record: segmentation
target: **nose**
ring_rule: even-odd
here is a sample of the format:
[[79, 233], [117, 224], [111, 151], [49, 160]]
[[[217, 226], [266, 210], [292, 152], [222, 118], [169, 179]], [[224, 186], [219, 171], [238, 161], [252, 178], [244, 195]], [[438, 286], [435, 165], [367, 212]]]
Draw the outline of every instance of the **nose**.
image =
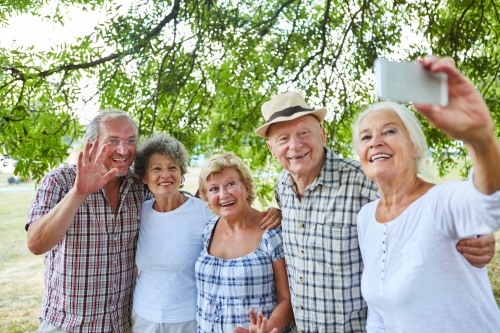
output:
[[381, 135], [377, 134], [374, 134], [370, 140], [369, 145], [370, 143], [370, 148], [374, 148], [383, 145], [383, 141]]
[[298, 151], [302, 148], [303, 144], [301, 138], [297, 136], [292, 136], [290, 139], [290, 149], [295, 150], [293, 151]]
[[229, 195], [229, 194], [226, 188], [222, 187], [221, 186], [220, 193], [220, 197], [223, 198], [223, 199], [228, 197]]
[[117, 148], [117, 152], [122, 155], [126, 155], [128, 153], [129, 149], [127, 145], [122, 141], [120, 141]]

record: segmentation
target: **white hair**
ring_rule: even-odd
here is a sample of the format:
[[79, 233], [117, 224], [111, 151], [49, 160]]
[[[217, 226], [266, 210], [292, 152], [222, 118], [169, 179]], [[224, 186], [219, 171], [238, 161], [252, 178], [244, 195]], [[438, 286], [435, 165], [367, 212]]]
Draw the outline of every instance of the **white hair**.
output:
[[425, 136], [422, 129], [419, 121], [413, 112], [412, 112], [407, 108], [399, 104], [392, 102], [380, 102], [369, 107], [359, 114], [353, 126], [353, 138], [352, 143], [354, 151], [356, 154], [359, 143], [359, 126], [362, 120], [368, 115], [373, 112], [381, 110], [388, 110], [393, 111], [398, 115], [409, 134], [410, 140], [418, 152], [418, 156], [415, 160], [416, 168], [417, 173], [430, 178], [432, 176], [425, 166], [424, 160], [427, 155], [428, 149]]

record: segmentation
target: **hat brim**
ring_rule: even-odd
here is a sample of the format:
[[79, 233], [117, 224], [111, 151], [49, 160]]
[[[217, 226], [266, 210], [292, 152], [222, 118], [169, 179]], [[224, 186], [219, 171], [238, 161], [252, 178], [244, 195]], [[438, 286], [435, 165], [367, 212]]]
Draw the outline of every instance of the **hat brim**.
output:
[[269, 126], [275, 123], [284, 122], [288, 121], [304, 116], [309, 115], [313, 115], [317, 118], [320, 123], [323, 121], [326, 116], [327, 112], [327, 108], [318, 109], [313, 111], [309, 111], [299, 112], [295, 113], [290, 116], [286, 116], [278, 117], [272, 120], [272, 121], [261, 126], [255, 130], [255, 134], [263, 138], [267, 139], [267, 133]]

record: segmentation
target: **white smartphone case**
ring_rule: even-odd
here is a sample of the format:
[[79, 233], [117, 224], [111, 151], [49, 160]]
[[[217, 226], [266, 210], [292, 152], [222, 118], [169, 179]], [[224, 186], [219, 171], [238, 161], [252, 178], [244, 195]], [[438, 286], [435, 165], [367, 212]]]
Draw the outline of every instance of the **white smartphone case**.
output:
[[391, 100], [399, 102], [413, 102], [431, 104], [443, 106], [448, 105], [447, 75], [444, 73], [431, 73], [420, 64], [411, 62], [393, 62], [386, 59], [375, 59], [376, 88], [376, 93], [378, 98]]

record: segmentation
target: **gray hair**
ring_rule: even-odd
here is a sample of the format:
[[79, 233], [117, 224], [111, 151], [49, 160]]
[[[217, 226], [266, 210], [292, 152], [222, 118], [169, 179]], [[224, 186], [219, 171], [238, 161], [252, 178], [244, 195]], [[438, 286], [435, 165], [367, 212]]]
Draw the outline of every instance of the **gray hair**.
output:
[[110, 119], [123, 118], [128, 119], [133, 127], [134, 131], [136, 137], [138, 137], [138, 127], [135, 121], [132, 116], [124, 111], [112, 108], [108, 108], [103, 110], [99, 112], [99, 114], [92, 119], [87, 126], [86, 131], [83, 137], [84, 142], [90, 141], [94, 141], [98, 137], [100, 124]]
[[422, 129], [419, 121], [413, 112], [412, 112], [407, 108], [399, 104], [392, 102], [381, 102], [371, 106], [359, 114], [353, 126], [353, 138], [352, 143], [354, 151], [356, 154], [359, 143], [359, 126], [361, 121], [368, 115], [373, 112], [381, 110], [387, 110], [394, 111], [399, 117], [407, 130], [412, 143], [417, 150], [419, 156], [415, 159], [416, 169], [417, 173], [427, 177], [432, 177], [432, 176], [425, 166], [424, 160], [427, 155], [428, 149], [425, 136]]
[[152, 137], [144, 141], [137, 150], [133, 168], [136, 175], [142, 178], [145, 177], [150, 157], [154, 154], [160, 154], [166, 156], [171, 157], [180, 168], [182, 177], [188, 172], [188, 164], [189, 156], [184, 146], [179, 141], [164, 133], [157, 133]]

